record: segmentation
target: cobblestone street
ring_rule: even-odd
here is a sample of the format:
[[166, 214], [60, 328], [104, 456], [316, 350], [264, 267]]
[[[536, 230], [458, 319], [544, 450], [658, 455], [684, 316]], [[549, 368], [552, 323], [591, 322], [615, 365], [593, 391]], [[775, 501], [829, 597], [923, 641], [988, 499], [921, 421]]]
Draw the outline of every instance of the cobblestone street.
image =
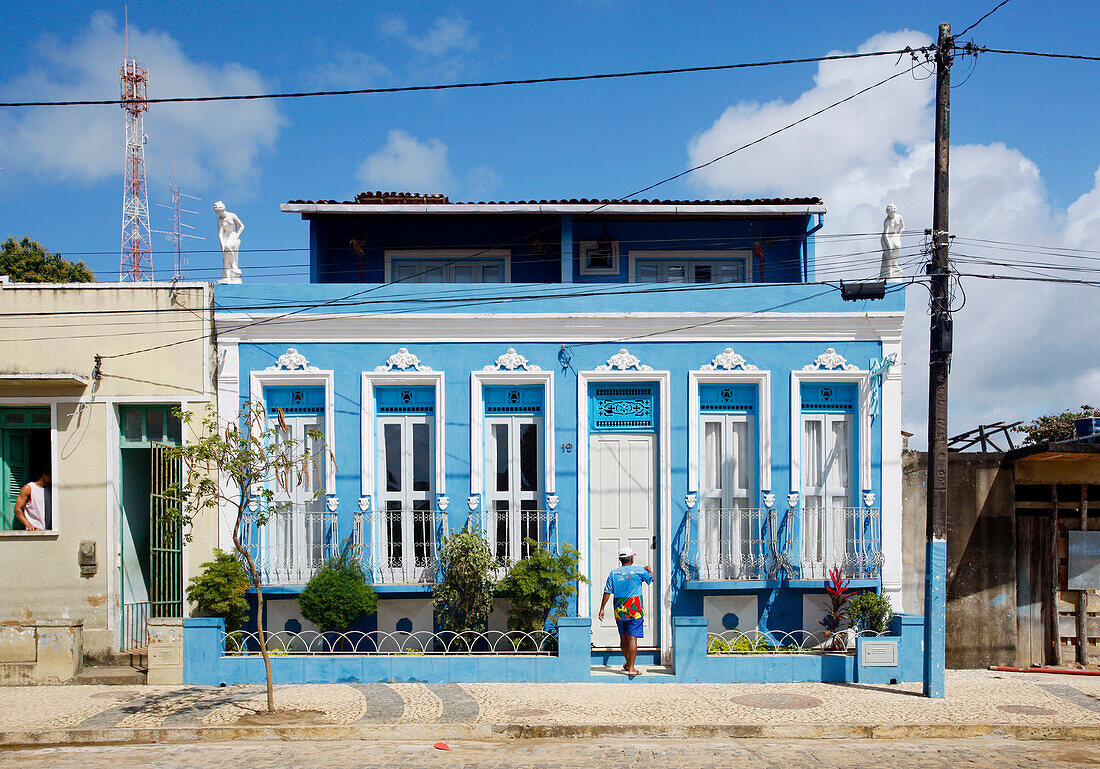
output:
[[431, 743], [382, 741], [300, 742], [242, 742], [193, 745], [47, 748], [0, 753], [0, 765], [13, 769], [49, 766], [58, 769], [127, 769], [147, 766], [153, 769], [194, 769], [216, 766], [226, 769], [289, 769], [293, 767], [325, 767], [329, 769], [384, 767], [415, 769], [422, 767], [607, 767], [675, 767], [679, 769], [733, 766], [846, 769], [850, 767], [930, 768], [1011, 769], [1018, 767], [1100, 767], [1100, 742], [1026, 742], [997, 739], [899, 741], [873, 740], [807, 740], [782, 743], [752, 740], [719, 741], [690, 739], [607, 739], [476, 742], [452, 741], [450, 752], [434, 749]]

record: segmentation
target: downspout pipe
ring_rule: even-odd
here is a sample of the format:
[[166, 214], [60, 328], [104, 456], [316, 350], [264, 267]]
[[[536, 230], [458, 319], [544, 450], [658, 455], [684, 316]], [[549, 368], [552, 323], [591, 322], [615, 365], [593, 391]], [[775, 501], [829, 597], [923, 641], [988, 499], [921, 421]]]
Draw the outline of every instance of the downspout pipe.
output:
[[817, 224], [806, 231], [802, 247], [802, 266], [803, 282], [809, 282], [812, 278], [810, 271], [809, 244], [810, 236], [822, 228], [824, 223], [824, 214], [816, 214], [817, 220]]

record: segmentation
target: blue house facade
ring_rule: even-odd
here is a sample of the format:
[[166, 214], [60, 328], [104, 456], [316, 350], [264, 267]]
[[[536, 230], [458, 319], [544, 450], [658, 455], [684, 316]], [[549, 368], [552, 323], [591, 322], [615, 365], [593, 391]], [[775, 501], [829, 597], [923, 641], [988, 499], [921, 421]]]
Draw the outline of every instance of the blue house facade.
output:
[[[706, 617], [707, 631], [818, 631], [828, 571], [837, 566], [855, 586], [882, 591], [902, 608], [900, 351], [905, 299], [901, 285], [888, 285], [884, 298], [843, 303], [838, 289], [814, 281], [814, 233], [822, 224], [826, 207], [814, 198], [725, 201], [555, 201], [452, 203], [442, 196], [367, 192], [350, 201], [292, 201], [281, 208], [309, 221], [311, 283], [217, 285], [215, 298], [219, 351], [219, 410], [229, 420], [246, 400], [261, 400], [277, 429], [299, 440], [320, 429], [333, 456], [265, 527], [245, 527], [249, 546], [264, 572], [271, 630], [309, 628], [293, 599], [324, 560], [347, 542], [361, 560], [381, 599], [377, 615], [364, 620], [363, 629], [402, 633], [434, 629], [431, 600], [441, 536], [466, 525], [482, 533], [503, 571], [536, 541], [577, 547], [588, 584], [580, 584], [574, 614], [592, 618], [591, 644], [596, 657], [619, 644], [613, 621], [596, 618], [604, 582], [620, 547], [629, 544], [654, 571], [640, 660], [670, 661], [676, 617]], [[505, 628], [508, 607], [499, 600], [492, 627]], [[231, 519], [222, 515], [223, 546], [229, 546]]]

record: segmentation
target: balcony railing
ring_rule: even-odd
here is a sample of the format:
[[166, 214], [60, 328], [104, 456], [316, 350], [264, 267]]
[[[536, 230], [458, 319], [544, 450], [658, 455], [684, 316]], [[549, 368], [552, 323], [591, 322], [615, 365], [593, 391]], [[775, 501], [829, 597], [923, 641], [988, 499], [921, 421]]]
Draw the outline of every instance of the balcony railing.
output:
[[688, 529], [682, 556], [682, 563], [689, 581], [758, 580], [775, 578], [779, 570], [787, 566], [788, 536], [776, 510], [764, 508], [695, 508], [688, 512]]
[[263, 525], [258, 525], [261, 514], [257, 512], [246, 512], [242, 521], [242, 541], [259, 569], [261, 585], [298, 585], [306, 583], [328, 559], [338, 555], [337, 514], [326, 510], [315, 510], [296, 505], [288, 509], [269, 512]]
[[363, 512], [356, 511], [353, 521], [352, 544], [353, 551], [360, 560], [369, 581], [375, 584], [436, 584], [439, 576], [439, 548], [446, 529], [446, 516], [443, 511], [420, 509], [407, 510], [386, 509]]
[[880, 577], [883, 561], [881, 546], [881, 516], [879, 507], [805, 507], [802, 511], [802, 546], [799, 564], [801, 577], [805, 579], [825, 579], [831, 567], [839, 567], [846, 578], [871, 579]]
[[499, 569], [504, 569], [510, 564], [528, 556], [534, 548], [527, 540], [531, 540], [557, 554], [559, 545], [557, 512], [552, 510], [523, 508], [511, 510], [505, 509], [485, 510], [472, 518], [485, 538], [496, 561]]

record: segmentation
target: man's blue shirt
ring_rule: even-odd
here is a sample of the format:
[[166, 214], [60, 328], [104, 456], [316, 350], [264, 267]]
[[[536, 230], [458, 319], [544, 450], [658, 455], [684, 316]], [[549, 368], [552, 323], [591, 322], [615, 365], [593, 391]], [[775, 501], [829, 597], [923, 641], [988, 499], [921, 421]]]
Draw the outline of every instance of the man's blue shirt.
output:
[[604, 592], [614, 595], [614, 604], [615, 618], [621, 620], [644, 618], [644, 608], [642, 602], [642, 585], [652, 583], [653, 577], [642, 567], [632, 565], [617, 567], [611, 571], [606, 582]]

